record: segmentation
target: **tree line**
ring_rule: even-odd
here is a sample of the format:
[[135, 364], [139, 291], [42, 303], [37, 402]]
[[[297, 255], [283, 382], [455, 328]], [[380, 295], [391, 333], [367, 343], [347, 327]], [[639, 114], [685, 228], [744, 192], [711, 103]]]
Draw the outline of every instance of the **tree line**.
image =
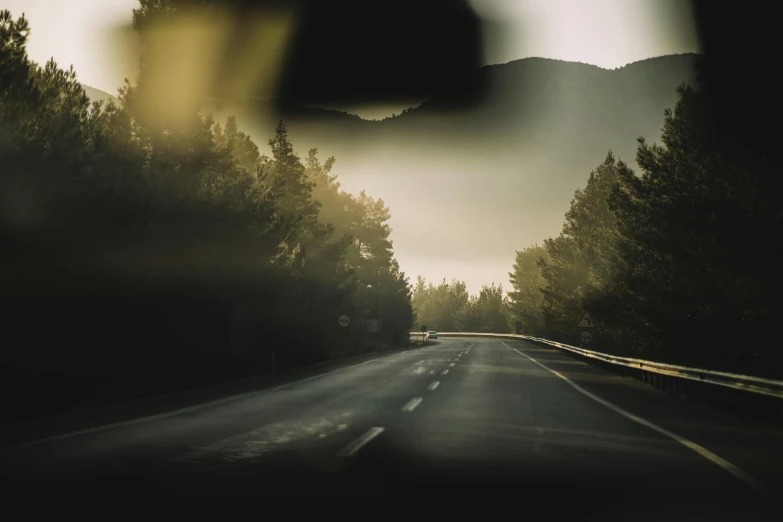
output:
[[427, 326], [429, 330], [493, 333], [509, 333], [508, 312], [509, 301], [503, 296], [502, 285], [484, 285], [478, 295], [469, 295], [465, 282], [455, 280], [448, 284], [445, 279], [436, 286], [426, 282], [425, 278], [418, 276], [416, 284], [413, 288], [412, 303], [415, 311], [417, 327]]
[[[52, 60], [40, 67], [26, 55], [30, 26], [24, 17], [14, 18], [8, 10], [0, 12], [0, 177], [2, 200], [0, 231], [6, 337], [17, 341], [4, 344], [4, 386], [18, 394], [22, 391], [55, 409], [82, 400], [139, 395], [270, 372], [274, 353], [276, 370], [406, 343], [413, 320], [410, 283], [394, 258], [388, 223], [391, 214], [382, 200], [344, 192], [332, 171], [336, 159], [321, 160], [315, 148], [303, 158], [296, 153], [283, 122], [279, 122], [264, 154], [232, 117], [221, 123], [201, 115], [199, 106], [178, 107], [176, 115], [161, 110], [142, 63], [137, 81], [118, 90], [119, 104], [89, 101], [73, 69], [63, 70]], [[143, 2], [134, 13], [134, 26], [142, 37], [151, 17], [174, 16], [168, 2]], [[382, 311], [381, 332], [369, 332], [364, 319], [377, 318]], [[338, 316], [351, 316], [351, 327], [340, 328]]]
[[510, 278], [513, 290], [509, 294], [509, 320], [521, 322], [526, 333], [572, 344], [580, 343], [575, 325], [585, 310], [597, 325], [590, 348], [605, 352], [691, 366], [783, 378], [783, 358], [774, 342], [780, 325], [781, 233], [780, 171], [775, 171], [772, 152], [764, 158], [717, 131], [720, 114], [711, 108], [703, 92], [686, 84], [679, 88], [675, 108], [665, 112], [660, 144], [648, 144], [640, 137], [636, 157], [640, 170], [638, 174], [609, 152], [604, 161], [589, 174], [585, 188], [576, 191], [559, 236], [518, 251]]

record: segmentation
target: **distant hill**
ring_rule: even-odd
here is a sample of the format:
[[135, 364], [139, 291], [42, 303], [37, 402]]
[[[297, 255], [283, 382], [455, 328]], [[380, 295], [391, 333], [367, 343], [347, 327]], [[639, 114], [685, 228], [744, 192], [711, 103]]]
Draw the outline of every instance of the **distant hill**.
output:
[[88, 97], [93, 101], [104, 101], [106, 104], [110, 101], [119, 102], [118, 98], [110, 94], [95, 88], [86, 85], [82, 85]]
[[291, 133], [300, 147], [316, 146], [344, 161], [356, 150], [384, 149], [413, 146], [420, 149], [423, 140], [430, 147], [453, 146], [455, 142], [477, 144], [494, 153], [529, 154], [533, 148], [536, 156], [554, 158], [564, 167], [579, 169], [595, 163], [592, 157], [611, 148], [626, 160], [633, 161], [637, 136], [642, 135], [653, 140], [658, 138], [664, 110], [673, 106], [676, 87], [683, 82], [696, 83], [695, 54], [655, 58], [634, 63], [619, 69], [609, 70], [586, 64], [546, 59], [532, 58], [481, 68], [487, 91], [486, 99], [476, 108], [457, 112], [440, 100], [430, 100], [398, 116], [380, 121], [369, 121], [338, 111], [303, 108], [290, 109], [279, 115], [288, 122]]

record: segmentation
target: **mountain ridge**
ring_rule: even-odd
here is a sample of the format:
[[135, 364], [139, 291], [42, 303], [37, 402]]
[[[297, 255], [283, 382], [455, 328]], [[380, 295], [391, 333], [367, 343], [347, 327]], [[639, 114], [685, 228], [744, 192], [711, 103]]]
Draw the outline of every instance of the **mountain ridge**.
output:
[[[542, 57], [526, 57], [499, 64], [489, 64], [482, 66], [479, 70], [517, 65], [538, 61], [578, 65], [609, 72], [619, 72], [639, 64], [655, 62], [659, 63], [673, 57], [684, 57], [695, 58], [702, 55], [699, 53], [679, 53], [652, 57], [635, 61], [616, 68], [607, 68], [584, 62]], [[331, 109], [320, 107], [311, 107], [301, 106], [296, 108], [305, 113], [309, 112], [313, 114], [349, 116], [356, 119], [370, 123], [381, 123], [388, 120], [401, 117], [429, 102], [429, 99], [422, 101], [419, 105], [414, 105], [400, 113], [380, 119], [366, 119], [354, 113], [337, 109]], [[94, 87], [82, 84], [91, 99], [109, 100], [118, 101], [117, 97]]]

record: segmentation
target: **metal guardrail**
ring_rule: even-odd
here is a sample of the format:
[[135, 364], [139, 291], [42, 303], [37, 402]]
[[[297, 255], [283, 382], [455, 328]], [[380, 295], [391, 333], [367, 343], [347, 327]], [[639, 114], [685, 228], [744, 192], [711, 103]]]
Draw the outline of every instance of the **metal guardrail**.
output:
[[425, 344], [429, 339], [429, 333], [427, 332], [410, 332], [409, 335], [410, 338], [418, 338], [418, 340], [420, 340], [422, 344]]
[[601, 361], [613, 365], [625, 367], [665, 376], [720, 386], [783, 399], [783, 381], [698, 368], [693, 368], [639, 359], [611, 355], [544, 339], [525, 335], [457, 332], [438, 332], [438, 336], [449, 337], [492, 337], [499, 338], [520, 339], [550, 346], [588, 358]]

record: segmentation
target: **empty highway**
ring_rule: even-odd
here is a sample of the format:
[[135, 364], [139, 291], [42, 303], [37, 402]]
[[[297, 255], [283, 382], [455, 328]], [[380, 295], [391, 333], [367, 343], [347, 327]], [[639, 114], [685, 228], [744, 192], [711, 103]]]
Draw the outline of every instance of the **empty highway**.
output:
[[[630, 379], [618, 377], [551, 350], [518, 341], [480, 338], [443, 338], [429, 346], [342, 364], [274, 387], [156, 417], [4, 448], [0, 455], [5, 493], [32, 494], [48, 488], [59, 493], [89, 490], [109, 494], [138, 493], [247, 495], [284, 494], [356, 495], [449, 493], [458, 495], [499, 494], [539, 504], [539, 509], [601, 514], [633, 513], [636, 518], [654, 517], [649, 504], [670, 510], [669, 519], [690, 513], [713, 513], [730, 520], [759, 519], [762, 502], [783, 489], [783, 430], [743, 421]], [[760, 511], [747, 519], [748, 509]]]

